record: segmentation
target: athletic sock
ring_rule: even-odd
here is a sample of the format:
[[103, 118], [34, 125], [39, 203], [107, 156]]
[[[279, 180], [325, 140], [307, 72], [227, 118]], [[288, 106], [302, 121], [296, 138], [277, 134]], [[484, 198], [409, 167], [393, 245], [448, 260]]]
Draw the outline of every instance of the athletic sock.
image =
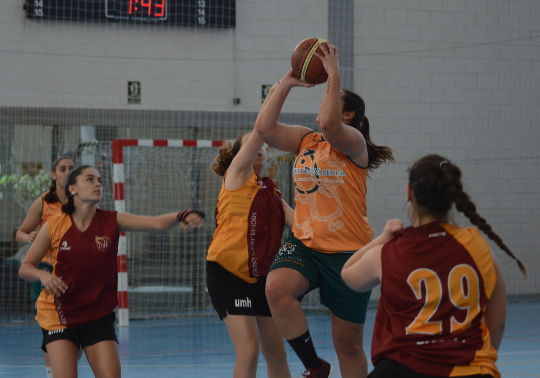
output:
[[287, 341], [304, 365], [306, 369], [313, 368], [320, 366], [320, 361], [316, 353], [312, 339], [308, 329], [306, 333], [296, 338]]

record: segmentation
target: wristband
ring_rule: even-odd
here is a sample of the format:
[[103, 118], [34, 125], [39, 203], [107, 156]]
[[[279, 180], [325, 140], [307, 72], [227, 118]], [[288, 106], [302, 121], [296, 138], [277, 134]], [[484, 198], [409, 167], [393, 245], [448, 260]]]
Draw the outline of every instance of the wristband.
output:
[[176, 218], [179, 224], [180, 223], [184, 222], [187, 216], [192, 213], [196, 213], [197, 214], [203, 219], [205, 218], [205, 216], [204, 212], [197, 210], [190, 209], [186, 209], [179, 212], [176, 217]]

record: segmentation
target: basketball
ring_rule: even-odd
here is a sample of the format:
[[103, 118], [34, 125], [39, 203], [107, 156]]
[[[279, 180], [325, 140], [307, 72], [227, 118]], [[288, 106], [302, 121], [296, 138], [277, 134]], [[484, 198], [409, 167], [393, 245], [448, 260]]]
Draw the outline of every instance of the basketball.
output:
[[328, 41], [324, 39], [311, 37], [303, 40], [297, 44], [291, 57], [291, 64], [293, 71], [293, 76], [309, 84], [319, 84], [324, 82], [327, 80], [328, 76], [320, 59], [313, 54], [316, 52], [320, 53], [320, 45]]

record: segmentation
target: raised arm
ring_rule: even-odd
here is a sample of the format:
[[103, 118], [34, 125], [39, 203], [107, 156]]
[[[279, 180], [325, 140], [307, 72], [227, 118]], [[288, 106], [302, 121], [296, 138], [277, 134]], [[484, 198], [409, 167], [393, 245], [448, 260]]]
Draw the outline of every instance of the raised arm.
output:
[[128, 213], [117, 213], [117, 221], [121, 231], [163, 231], [173, 227], [178, 224], [184, 229], [202, 226], [204, 214], [202, 212], [194, 210], [185, 210], [178, 213], [171, 212], [155, 216], [140, 215], [136, 215]]
[[343, 112], [342, 94], [340, 85], [340, 72], [338, 64], [339, 59], [338, 50], [335, 46], [329, 43], [325, 43], [320, 46], [322, 54], [316, 53], [316, 55], [321, 60], [328, 75], [326, 89], [321, 104], [318, 119], [318, 123], [322, 133], [327, 141], [333, 146], [349, 157], [357, 164], [363, 167], [367, 166], [369, 161], [366, 142], [361, 132], [355, 128], [347, 125], [343, 120], [354, 117], [354, 111]]
[[495, 269], [497, 282], [494, 291], [487, 304], [485, 316], [485, 321], [490, 333], [490, 338], [492, 346], [497, 350], [498, 350], [501, 344], [503, 336], [506, 318], [507, 306], [506, 285], [497, 262], [494, 260]]
[[22, 244], [27, 243], [32, 243], [38, 234], [37, 229], [41, 221], [41, 215], [43, 204], [43, 198], [40, 196], [33, 202], [28, 211], [22, 223], [19, 227], [16, 233], [16, 241]]
[[292, 69], [286, 75], [272, 87], [274, 90], [272, 95], [267, 99], [266, 103], [259, 112], [254, 129], [260, 135], [262, 139], [272, 147], [285, 151], [296, 152], [304, 135], [313, 130], [306, 127], [281, 124], [278, 121], [284, 103], [291, 89], [296, 86], [310, 87], [312, 85], [304, 83], [292, 76]]
[[62, 281], [61, 277], [58, 277], [46, 271], [38, 269], [37, 266], [44, 257], [50, 247], [51, 240], [50, 240], [48, 223], [47, 222], [39, 232], [35, 240], [30, 247], [19, 269], [19, 276], [24, 279], [31, 282], [40, 281], [48, 292], [53, 295], [57, 295], [63, 293], [67, 289], [67, 285]]
[[[248, 137], [244, 136], [245, 142], [243, 141], [240, 149], [227, 169], [227, 173], [225, 177], [225, 187], [230, 190], [235, 190], [241, 187], [246, 182], [253, 172], [253, 165], [260, 151], [264, 144], [262, 137], [256, 132], [251, 132]], [[273, 85], [270, 90], [265, 100], [261, 106], [260, 113], [272, 96], [275, 90], [276, 85]]]

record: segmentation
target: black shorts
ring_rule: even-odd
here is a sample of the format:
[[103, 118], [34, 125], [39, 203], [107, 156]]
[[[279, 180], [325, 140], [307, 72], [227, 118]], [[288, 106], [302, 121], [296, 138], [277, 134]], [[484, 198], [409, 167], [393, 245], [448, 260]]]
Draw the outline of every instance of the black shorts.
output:
[[228, 314], [235, 315], [260, 316], [271, 316], [270, 310], [266, 299], [265, 288], [266, 276], [253, 284], [247, 283], [226, 270], [217, 263], [207, 261], [207, 286], [211, 301], [221, 320], [223, 320]]
[[46, 330], [42, 328], [43, 340], [41, 348], [44, 352], [47, 352], [46, 345], [51, 342], [58, 340], [67, 340], [71, 341], [80, 349], [97, 343], [103, 341], [109, 340], [118, 342], [115, 330], [115, 316], [114, 312], [106, 316], [75, 327], [55, 330]]
[[[442, 376], [436, 376], [428, 375], [417, 373], [413, 371], [406, 366], [393, 360], [386, 358], [381, 358], [375, 365], [374, 369], [368, 376], [368, 378], [386, 378], [390, 377], [403, 378], [439, 378]], [[490, 375], [479, 375], [460, 376], [459, 378], [494, 378]]]

